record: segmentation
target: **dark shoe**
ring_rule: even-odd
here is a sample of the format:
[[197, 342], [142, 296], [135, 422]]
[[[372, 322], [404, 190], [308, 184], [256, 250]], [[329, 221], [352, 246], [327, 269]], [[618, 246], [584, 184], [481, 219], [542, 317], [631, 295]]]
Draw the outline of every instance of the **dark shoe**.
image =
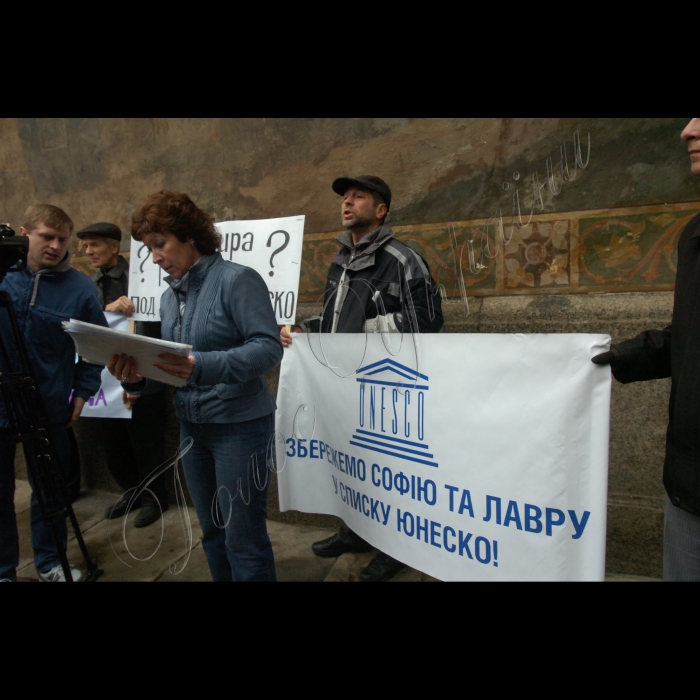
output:
[[140, 512], [134, 521], [134, 528], [140, 528], [145, 527], [155, 522], [160, 519], [161, 513], [167, 511], [169, 506], [167, 505], [160, 507], [154, 504], [149, 504], [142, 507]]
[[[121, 499], [116, 503], [108, 508], [105, 513], [105, 517], [108, 519], [114, 519], [122, 517], [126, 512], [129, 502], [129, 497]], [[139, 497], [132, 506], [132, 510], [141, 507], [141, 500]]]
[[382, 582], [391, 579], [393, 576], [406, 567], [406, 565], [381, 552], [379, 552], [371, 561], [359, 575], [358, 580], [364, 582]]
[[372, 546], [359, 538], [349, 541], [342, 540], [338, 532], [332, 536], [316, 543], [312, 544], [312, 551], [317, 555], [323, 557], [335, 557], [345, 553], [360, 553], [372, 551]]

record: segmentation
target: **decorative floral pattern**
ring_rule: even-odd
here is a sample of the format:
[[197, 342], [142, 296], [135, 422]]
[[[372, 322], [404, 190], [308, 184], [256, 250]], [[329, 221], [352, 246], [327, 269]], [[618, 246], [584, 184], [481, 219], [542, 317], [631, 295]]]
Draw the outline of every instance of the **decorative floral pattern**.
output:
[[512, 227], [512, 238], [507, 232], [506, 237], [504, 268], [506, 288], [520, 288], [525, 287], [536, 288], [570, 286], [569, 253], [570, 249], [568, 232], [569, 226], [568, 219], [551, 222], [535, 222], [521, 228]]
[[671, 289], [675, 281], [678, 237], [686, 224], [698, 213], [697, 210], [641, 214], [581, 219], [579, 248], [580, 262], [580, 286], [585, 287], [593, 286], [641, 288]]
[[[461, 276], [468, 294], [477, 296], [540, 293], [570, 293], [592, 291], [619, 291], [625, 289], [669, 290], [674, 287], [678, 237], [684, 225], [700, 211], [700, 202], [608, 210], [535, 215], [528, 226], [510, 228], [508, 221], [504, 222], [505, 244], [495, 245], [494, 221], [479, 220], [429, 225], [394, 226], [397, 238], [413, 248], [426, 260], [436, 281], [444, 286], [447, 298], [458, 297]], [[316, 301], [323, 292], [328, 265], [337, 248], [336, 233], [313, 234], [305, 239], [300, 301]], [[470, 246], [474, 250], [470, 272]]]

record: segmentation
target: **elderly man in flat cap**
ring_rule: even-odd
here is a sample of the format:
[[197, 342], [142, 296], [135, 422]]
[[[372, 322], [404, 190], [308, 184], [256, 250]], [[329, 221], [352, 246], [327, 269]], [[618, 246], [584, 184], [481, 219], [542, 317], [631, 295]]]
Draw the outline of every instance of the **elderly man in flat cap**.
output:
[[[111, 519], [124, 516], [132, 490], [165, 460], [163, 427], [167, 406], [162, 392], [137, 397], [124, 392], [124, 402], [132, 408], [132, 418], [128, 420], [113, 418], [92, 418], [99, 421], [106, 452], [108, 468], [121, 488], [128, 493], [107, 509], [106, 516]], [[128, 295], [129, 263], [120, 253], [121, 231], [116, 224], [101, 222], [86, 227], [76, 234], [81, 240], [86, 254], [97, 271], [91, 278], [95, 283], [104, 311], [122, 314], [128, 317], [133, 315], [135, 308]], [[148, 486], [153, 493], [145, 492], [135, 504], [141, 509], [134, 522], [134, 527], [144, 527], [158, 520], [161, 512], [168, 508], [164, 478], [163, 474]], [[153, 322], [136, 322], [135, 333], [160, 339], [160, 324]]]
[[95, 223], [77, 232], [77, 237], [81, 239], [85, 253], [97, 271], [91, 278], [96, 284], [99, 297], [105, 311], [119, 313], [129, 317], [134, 313], [135, 308], [128, 296], [128, 280], [129, 264], [120, 253], [121, 231], [119, 227], [110, 223]]
[[[331, 333], [388, 332], [414, 333], [438, 332], [443, 324], [440, 295], [425, 260], [413, 250], [396, 239], [392, 230], [385, 222], [391, 203], [391, 190], [385, 181], [375, 175], [362, 175], [354, 178], [342, 177], [333, 181], [332, 188], [341, 198], [342, 225], [347, 230], [337, 237], [340, 248], [329, 269], [323, 315], [309, 319], [292, 328], [297, 332], [305, 331]], [[332, 557], [349, 552], [367, 552], [373, 548], [343, 522], [338, 534], [312, 545], [312, 549], [317, 556]], [[359, 581], [387, 581], [406, 565], [379, 551], [359, 576]], [[292, 337], [283, 327], [280, 341], [286, 347], [292, 342]], [[383, 314], [379, 314], [377, 300], [381, 297]]]

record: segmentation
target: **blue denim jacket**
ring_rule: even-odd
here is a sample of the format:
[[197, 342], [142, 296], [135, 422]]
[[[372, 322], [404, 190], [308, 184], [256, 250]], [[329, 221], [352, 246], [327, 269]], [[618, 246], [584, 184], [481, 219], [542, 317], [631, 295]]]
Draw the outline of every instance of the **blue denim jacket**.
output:
[[[36, 273], [29, 267], [21, 271], [12, 271], [7, 274], [0, 288], [9, 293], [40, 389], [50, 423], [67, 423], [71, 414], [69, 399], [71, 393], [86, 400], [99, 390], [103, 366], [76, 361], [74, 340], [63, 330], [62, 322], [71, 318], [103, 326], [108, 326], [94, 285], [88, 276], [70, 267], [70, 253], [63, 261], [53, 268], [46, 268]], [[12, 344], [13, 335], [6, 312], [0, 310], [0, 332], [11, 359], [18, 357], [18, 350]], [[5, 411], [4, 401], [0, 400], [0, 427], [9, 427]], [[10, 373], [0, 356], [0, 371]]]
[[[175, 391], [175, 412], [179, 419], [191, 423], [217, 423], [242, 422], [267, 415], [276, 409], [275, 399], [263, 375], [281, 363], [283, 350], [279, 337], [279, 332], [266, 283], [255, 270], [223, 259], [219, 253], [200, 258], [183, 279], [164, 278], [171, 288], [162, 294], [160, 310], [162, 339], [191, 344], [196, 365], [189, 383]], [[140, 384], [122, 384], [131, 393], [147, 393], [163, 385], [153, 380], [146, 380]], [[184, 301], [184, 313], [180, 319], [180, 299]]]

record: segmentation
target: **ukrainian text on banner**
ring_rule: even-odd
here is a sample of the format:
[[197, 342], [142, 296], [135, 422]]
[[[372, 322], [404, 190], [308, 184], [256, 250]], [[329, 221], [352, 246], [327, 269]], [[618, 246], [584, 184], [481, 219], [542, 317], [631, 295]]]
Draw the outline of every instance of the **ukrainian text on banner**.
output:
[[[301, 265], [304, 221], [304, 215], [264, 220], [230, 221], [217, 223], [216, 227], [222, 238], [220, 253], [226, 259], [255, 269], [265, 280], [277, 321], [281, 325], [293, 323], [295, 318]], [[132, 239], [129, 278], [129, 295], [136, 308], [133, 320], [142, 321], [159, 320], [160, 299], [164, 291], [169, 288], [164, 279], [167, 275], [158, 265], [153, 264], [150, 251], [144, 244]]]
[[[121, 383], [109, 373], [106, 367], [102, 370], [102, 383], [97, 393], [87, 401], [81, 414], [83, 418], [93, 417], [130, 419], [132, 414], [125, 406], [122, 400], [122, 390]], [[111, 329], [127, 332], [129, 331], [129, 319], [122, 314], [105, 312], [105, 316]]]
[[455, 334], [410, 336], [349, 334], [337, 335], [299, 334], [285, 351], [279, 384], [276, 445], [280, 508], [337, 515], [379, 550], [441, 580], [600, 580], [604, 579], [609, 421], [610, 369], [592, 364], [590, 358], [609, 347], [610, 336], [582, 334], [530, 335]]

